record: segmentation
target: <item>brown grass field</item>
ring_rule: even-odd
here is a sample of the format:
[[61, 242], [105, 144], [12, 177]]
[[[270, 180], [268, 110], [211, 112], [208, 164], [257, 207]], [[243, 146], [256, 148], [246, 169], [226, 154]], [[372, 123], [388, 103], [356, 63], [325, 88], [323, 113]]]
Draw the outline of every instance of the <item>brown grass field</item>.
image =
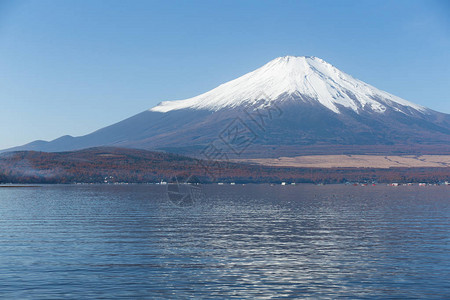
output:
[[361, 168], [380, 168], [403, 167], [450, 167], [450, 155], [426, 155], [416, 156], [412, 155], [398, 156], [361, 155], [307, 155], [304, 156], [272, 158], [250, 159], [236, 159], [235, 162], [244, 162], [270, 166], [287, 167], [302, 167], [333, 168], [338, 167]]

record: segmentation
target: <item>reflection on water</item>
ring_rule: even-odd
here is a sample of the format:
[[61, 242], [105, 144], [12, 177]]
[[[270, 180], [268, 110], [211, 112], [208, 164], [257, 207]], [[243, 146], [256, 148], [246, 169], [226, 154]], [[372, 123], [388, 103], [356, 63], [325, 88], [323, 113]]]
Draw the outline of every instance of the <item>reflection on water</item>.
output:
[[448, 187], [416, 187], [290, 186], [247, 185], [243, 186], [203, 186], [204, 197], [192, 207], [177, 207], [168, 198], [166, 186], [46, 186], [39, 189], [0, 189], [0, 296], [8, 299], [125, 297], [136, 298], [254, 298], [275, 297], [330, 298], [342, 297], [361, 298], [368, 297], [391, 298], [450, 298], [450, 242], [450, 191]]

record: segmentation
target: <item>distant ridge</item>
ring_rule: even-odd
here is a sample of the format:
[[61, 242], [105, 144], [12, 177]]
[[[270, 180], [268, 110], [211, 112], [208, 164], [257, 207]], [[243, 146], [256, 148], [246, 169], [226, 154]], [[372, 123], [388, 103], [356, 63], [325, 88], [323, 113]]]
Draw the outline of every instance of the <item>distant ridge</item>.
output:
[[[198, 183], [228, 182], [241, 183], [279, 183], [283, 181], [301, 183], [344, 183], [348, 181], [369, 182], [375, 181], [382, 182], [436, 182], [449, 180], [448, 168], [392, 168], [388, 169], [360, 168], [309, 168], [275, 167], [225, 162], [216, 162], [212, 163], [178, 155], [143, 150], [103, 147], [75, 151], [51, 153], [31, 151], [23, 151], [4, 153], [0, 155], [0, 184], [11, 183], [27, 184], [60, 183], [64, 184], [85, 183], [115, 184], [122, 183], [158, 183], [162, 182], [182, 183], [190, 178], [195, 177]], [[204, 165], [210, 166], [207, 170]]]

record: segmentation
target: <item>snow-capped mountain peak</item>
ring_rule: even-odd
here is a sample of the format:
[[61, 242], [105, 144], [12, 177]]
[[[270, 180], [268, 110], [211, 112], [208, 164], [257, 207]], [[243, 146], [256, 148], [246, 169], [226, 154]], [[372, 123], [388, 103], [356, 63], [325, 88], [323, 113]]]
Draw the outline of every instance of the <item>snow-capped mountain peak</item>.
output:
[[422, 112], [427, 109], [390, 94], [354, 78], [321, 59], [316, 57], [300, 56], [285, 56], [276, 58], [259, 68], [236, 79], [223, 84], [201, 95], [184, 100], [162, 102], [149, 110], [156, 112], [166, 112], [183, 109], [203, 109], [215, 111], [226, 108], [257, 105], [261, 100], [268, 101], [282, 101], [287, 98], [282, 96], [295, 95], [312, 99], [336, 113], [340, 113], [339, 107], [342, 106], [353, 110], [358, 113], [363, 109], [369, 109], [374, 112], [383, 113], [387, 106], [392, 106], [398, 111], [402, 111], [400, 107], [408, 107]]
[[[285, 56], [273, 60], [256, 70], [224, 84], [204, 94], [185, 100], [163, 102], [153, 108], [84, 136], [76, 137], [65, 136], [49, 142], [39, 141], [7, 150], [65, 151], [102, 146], [108, 146], [171, 151], [197, 156], [214, 143], [214, 147], [221, 145], [220, 153], [241, 153], [233, 146], [247, 146], [239, 136], [235, 139], [234, 134], [238, 135], [238, 126], [246, 126], [252, 133], [260, 135], [243, 155], [250, 157], [265, 157], [294, 156], [315, 153], [335, 154], [335, 147], [339, 147], [343, 153], [365, 153], [373, 151], [377, 153], [421, 153], [428, 151], [441, 154], [447, 153], [450, 140], [450, 115], [437, 112], [411, 103], [387, 93], [356, 79], [317, 57], [299, 57]], [[257, 110], [253, 115], [244, 113], [253, 109], [266, 108], [275, 105], [283, 112], [273, 120], [269, 116], [270, 110]]]

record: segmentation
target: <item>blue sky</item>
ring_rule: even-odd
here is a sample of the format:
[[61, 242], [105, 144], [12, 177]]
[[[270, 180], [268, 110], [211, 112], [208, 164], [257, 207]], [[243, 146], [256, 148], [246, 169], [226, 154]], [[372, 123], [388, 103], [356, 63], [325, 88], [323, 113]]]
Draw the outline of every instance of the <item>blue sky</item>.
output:
[[61, 1], [4, 1], [0, 1], [0, 149], [19, 145], [38, 139], [50, 140], [66, 134], [79, 136], [111, 124], [150, 108], [161, 101], [183, 99], [197, 95], [257, 68], [274, 58], [286, 55], [308, 55], [320, 57], [353, 76], [379, 88], [408, 100], [450, 114], [450, 1], [444, 1], [210, 1], [97, 1], [93, 0]]

